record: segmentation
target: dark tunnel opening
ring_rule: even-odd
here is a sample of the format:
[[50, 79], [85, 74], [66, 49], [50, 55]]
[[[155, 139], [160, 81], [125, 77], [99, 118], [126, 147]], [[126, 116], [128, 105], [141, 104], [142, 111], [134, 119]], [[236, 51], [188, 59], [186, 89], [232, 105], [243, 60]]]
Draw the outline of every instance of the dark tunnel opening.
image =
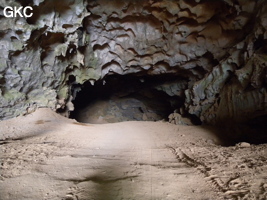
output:
[[228, 119], [223, 122], [220, 123], [222, 124], [217, 126], [219, 131], [218, 135], [221, 136], [222, 141], [224, 141], [224, 146], [234, 146], [239, 143], [241, 142], [245, 142], [256, 145], [263, 144], [267, 143], [267, 115], [261, 115], [250, 119], [246, 121], [240, 122], [239, 123], [232, 120], [232, 122]]
[[[69, 76], [68, 84], [72, 85], [71, 94], [72, 92], [72, 102], [74, 105], [74, 110], [70, 112], [70, 118], [82, 123], [90, 123], [94, 124], [105, 123], [111, 123], [127, 121], [158, 121], [162, 120], [171, 122], [169, 116], [174, 113], [182, 114], [180, 111], [184, 104], [185, 99], [183, 89], [187, 87], [188, 81], [186, 78], [175, 75], [170, 75], [166, 74], [157, 76], [135, 75], [110, 75], [101, 80], [96, 81], [92, 85], [92, 81], [87, 81], [83, 84], [75, 84], [75, 76]], [[266, 121], [267, 115], [256, 117], [244, 123], [238, 123], [233, 120], [225, 119], [221, 119], [218, 123], [213, 125], [217, 131], [213, 133], [218, 136], [222, 142], [222, 146], [233, 146], [240, 142], [247, 142], [253, 144], [262, 144], [267, 142], [266, 132], [267, 128]], [[198, 117], [184, 112], [182, 116], [190, 120], [194, 126], [202, 124]]]
[[70, 114], [70, 118], [76, 119], [77, 121], [85, 123], [108, 123], [126, 121], [150, 121], [167, 120], [169, 115], [176, 109], [178, 109], [183, 105], [184, 101], [183, 96], [177, 96], [173, 94], [167, 94], [166, 90], [171, 85], [178, 81], [177, 80], [185, 82], [187, 81], [183, 78], [171, 75], [152, 76], [115, 75], [107, 76], [104, 80], [96, 81], [93, 86], [89, 80], [82, 85], [73, 85], [72, 90], [74, 109]]

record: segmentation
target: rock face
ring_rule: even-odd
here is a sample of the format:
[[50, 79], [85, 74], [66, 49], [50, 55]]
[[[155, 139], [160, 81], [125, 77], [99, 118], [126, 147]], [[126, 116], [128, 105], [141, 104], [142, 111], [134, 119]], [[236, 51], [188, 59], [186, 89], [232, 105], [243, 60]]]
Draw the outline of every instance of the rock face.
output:
[[[89, 106], [83, 110], [83, 112], [76, 118], [79, 122], [99, 124], [104, 123], [110, 123], [126, 121], [155, 121], [162, 120], [162, 116], [150, 108], [146, 106], [143, 102], [137, 99], [133, 98], [120, 98], [118, 99], [112, 99], [103, 101], [97, 101], [93, 103], [89, 104]], [[161, 111], [156, 110], [159, 112]], [[159, 106], [161, 105], [156, 105]]]
[[157, 89], [165, 92], [166, 94], [184, 99], [184, 104], [177, 109], [183, 110], [180, 114], [188, 114], [196, 116], [204, 123], [211, 124], [224, 124], [230, 122], [243, 123], [253, 119], [260, 122], [267, 114], [267, 96], [266, 92], [267, 78], [267, 31], [267, 5], [265, 0], [258, 1], [254, 0], [222, 0], [216, 1], [186, 0], [174, 1], [168, 0], [152, 1], [116, 1], [98, 0], [94, 1], [70, 0], [59, 1], [41, 0], [30, 1], [26, 3], [12, 2], [2, 0], [0, 4], [1, 9], [8, 5], [15, 6], [32, 6], [34, 15], [29, 18], [9, 18], [1, 17], [0, 46], [1, 50], [0, 63], [0, 119], [5, 119], [32, 112], [38, 107], [49, 107], [54, 109], [73, 110], [72, 101], [77, 91], [72, 87], [89, 81], [92, 85], [98, 80], [102, 80], [111, 75], [117, 74], [121, 75], [132, 74], [140, 77], [145, 76], [160, 76], [164, 74], [171, 74], [178, 77], [176, 82], [158, 85]]
[[[93, 87], [89, 82], [88, 82], [83, 85], [81, 90], [77, 95], [74, 102], [75, 106], [75, 110], [71, 113], [70, 117], [75, 119], [80, 122], [95, 123], [106, 123], [126, 121], [151, 121], [166, 120], [169, 114], [177, 107], [178, 107], [184, 102], [176, 96], [171, 96], [171, 92], [169, 90], [169, 95], [165, 93], [167, 91], [166, 79], [171, 83], [175, 82], [176, 76], [172, 77], [168, 76], [167, 77], [161, 76], [159, 81], [158, 78], [144, 77], [143, 76], [140, 82], [140, 78], [133, 75], [120, 75], [114, 76], [109, 76], [103, 81], [96, 81]], [[166, 87], [164, 91], [161, 89]]]

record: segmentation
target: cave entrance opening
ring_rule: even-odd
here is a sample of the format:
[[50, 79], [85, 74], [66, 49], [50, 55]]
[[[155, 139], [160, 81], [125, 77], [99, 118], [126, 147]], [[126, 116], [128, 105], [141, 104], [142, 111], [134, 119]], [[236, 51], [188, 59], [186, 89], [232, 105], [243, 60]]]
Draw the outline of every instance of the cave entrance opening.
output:
[[103, 79], [95, 82], [92, 86], [92, 82], [88, 81], [81, 85], [76, 86], [79, 92], [76, 92], [75, 88], [72, 90], [74, 109], [70, 114], [70, 118], [76, 119], [78, 122], [87, 123], [109, 123], [127, 121], [152, 121], [167, 120], [170, 113], [182, 106], [184, 102], [184, 98], [173, 95], [173, 96], [166, 93], [166, 88], [168, 88], [168, 84], [174, 83], [182, 78], [171, 75], [145, 76], [127, 75], [110, 75]]

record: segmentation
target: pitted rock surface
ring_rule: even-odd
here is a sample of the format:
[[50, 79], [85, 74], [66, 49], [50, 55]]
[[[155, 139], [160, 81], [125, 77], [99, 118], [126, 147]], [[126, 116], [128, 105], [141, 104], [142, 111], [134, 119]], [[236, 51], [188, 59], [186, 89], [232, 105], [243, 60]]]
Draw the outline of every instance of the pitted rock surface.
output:
[[[184, 0], [176, 1], [165, 0], [157, 1], [109, 1], [105, 0], [89, 1], [75, 1], [67, 0], [61, 1], [38, 0], [23, 3], [23, 6], [33, 6], [33, 18], [9, 18], [1, 17], [0, 46], [0, 119], [6, 119], [25, 114], [30, 113], [39, 107], [47, 107], [70, 111], [74, 109], [72, 102], [77, 91], [73, 89], [73, 85], [82, 84], [88, 81], [93, 85], [95, 81], [102, 80], [111, 75], [116, 74], [124, 75], [129, 74], [141, 76], [160, 76], [164, 74], [177, 75], [177, 83], [165, 84], [156, 87], [169, 95], [173, 95], [183, 99], [184, 103], [180, 108], [184, 113], [198, 117], [203, 123], [212, 124], [246, 123], [251, 120], [261, 121], [267, 113], [266, 96], [267, 72], [266, 67], [267, 31], [267, 6], [266, 2], [253, 0], [243, 1], [222, 0], [218, 1]], [[6, 5], [21, 6], [19, 2], [11, 2], [2, 0], [0, 4], [2, 10]]]

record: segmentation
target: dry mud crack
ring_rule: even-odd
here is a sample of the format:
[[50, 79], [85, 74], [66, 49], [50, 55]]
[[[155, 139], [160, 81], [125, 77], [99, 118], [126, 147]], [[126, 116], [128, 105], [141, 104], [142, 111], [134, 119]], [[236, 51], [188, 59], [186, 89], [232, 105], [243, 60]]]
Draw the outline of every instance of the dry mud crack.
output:
[[0, 186], [1, 200], [13, 199], [28, 200], [32, 199], [55, 200], [75, 200], [138, 199], [205, 200], [231, 200], [263, 200], [267, 199], [267, 178], [266, 174], [267, 168], [267, 145], [254, 145], [244, 148], [239, 146], [223, 147], [217, 144], [219, 142], [212, 132], [204, 127], [184, 126], [173, 125], [165, 122], [127, 122], [97, 125], [81, 124], [57, 115], [46, 109], [41, 109], [31, 115], [0, 122], [1, 132], [1, 159]]

